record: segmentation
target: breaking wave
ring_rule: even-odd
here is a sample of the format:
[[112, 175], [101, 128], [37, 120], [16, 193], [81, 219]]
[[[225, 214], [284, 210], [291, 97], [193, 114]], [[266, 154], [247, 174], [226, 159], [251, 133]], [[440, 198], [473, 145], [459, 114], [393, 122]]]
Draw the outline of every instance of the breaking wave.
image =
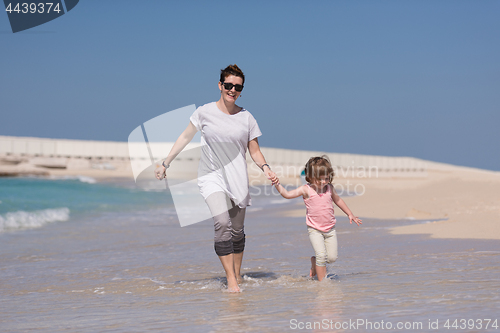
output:
[[70, 211], [69, 208], [63, 207], [65, 208], [47, 209], [29, 212], [23, 211], [10, 212], [2, 215], [0, 215], [0, 232], [11, 230], [38, 228], [53, 222], [61, 222], [69, 220]]

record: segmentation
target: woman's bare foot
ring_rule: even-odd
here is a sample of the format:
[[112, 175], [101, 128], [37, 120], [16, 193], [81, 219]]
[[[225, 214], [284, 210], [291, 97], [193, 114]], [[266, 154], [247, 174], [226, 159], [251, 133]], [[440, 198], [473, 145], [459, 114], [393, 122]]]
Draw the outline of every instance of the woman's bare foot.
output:
[[223, 256], [219, 256], [219, 258], [221, 262], [226, 273], [228, 292], [234, 292], [232, 293], [240, 292], [240, 289], [238, 285], [237, 278], [235, 273], [234, 262], [234, 254], [230, 254]]
[[317, 272], [316, 274], [316, 260], [315, 256], [312, 256], [311, 258], [311, 262], [310, 277], [312, 277], [316, 276]]
[[227, 280], [228, 292], [234, 293], [238, 293], [241, 292], [240, 287], [239, 289], [238, 283], [236, 279], [229, 279]]
[[237, 277], [237, 281], [238, 285], [242, 283], [243, 282], [243, 278], [239, 275]]

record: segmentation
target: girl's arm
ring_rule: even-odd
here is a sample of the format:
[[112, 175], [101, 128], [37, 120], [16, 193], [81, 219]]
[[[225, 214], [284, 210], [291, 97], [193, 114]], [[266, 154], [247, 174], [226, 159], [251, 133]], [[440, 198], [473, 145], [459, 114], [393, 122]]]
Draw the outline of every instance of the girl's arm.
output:
[[258, 167], [262, 169], [265, 174], [267, 178], [271, 180], [273, 184], [275, 184], [279, 181], [275, 174], [270, 168], [267, 164], [265, 159], [260, 149], [259, 143], [257, 138], [254, 139], [248, 142], [248, 148], [250, 155], [252, 159], [257, 165]]
[[[177, 139], [168, 155], [164, 161], [164, 164], [168, 166], [175, 158], [186, 146], [193, 138], [197, 131], [196, 127], [190, 122], [186, 129], [183, 132]], [[155, 171], [156, 178], [161, 180], [165, 176], [166, 168], [161, 164]]]
[[333, 186], [333, 185], [330, 184], [331, 188], [332, 198], [334, 202], [348, 217], [351, 224], [352, 224], [353, 220], [358, 226], [360, 225], [362, 220], [357, 217], [355, 217], [347, 205], [343, 200], [336, 192]]
[[307, 185], [303, 185], [297, 188], [290, 191], [286, 190], [279, 182], [275, 186], [278, 191], [284, 198], [289, 199], [295, 198], [301, 196], [302, 196], [307, 199], [308, 197]]

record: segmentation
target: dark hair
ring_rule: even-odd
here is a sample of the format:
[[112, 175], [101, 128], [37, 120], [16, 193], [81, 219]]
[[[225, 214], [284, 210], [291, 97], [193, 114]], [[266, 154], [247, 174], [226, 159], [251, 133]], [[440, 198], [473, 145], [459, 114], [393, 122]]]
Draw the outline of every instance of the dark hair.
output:
[[227, 77], [231, 75], [232, 75], [243, 78], [242, 79], [244, 85], [245, 77], [241, 69], [235, 64], [234, 65], [230, 65], [226, 67], [227, 68], [221, 70], [220, 77], [220, 82], [224, 82]]
[[332, 181], [334, 176], [334, 172], [331, 164], [327, 156], [323, 155], [318, 157], [311, 157], [305, 166], [305, 178], [307, 182], [311, 183], [315, 180], [319, 179], [320, 176], [329, 176], [329, 183], [333, 182]]

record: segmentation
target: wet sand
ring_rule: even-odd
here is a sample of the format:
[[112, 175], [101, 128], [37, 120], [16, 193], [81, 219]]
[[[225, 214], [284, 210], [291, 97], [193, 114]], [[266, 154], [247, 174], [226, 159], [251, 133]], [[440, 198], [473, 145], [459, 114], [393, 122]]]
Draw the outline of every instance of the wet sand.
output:
[[[58, 332], [67, 331], [90, 332], [137, 332], [152, 331], [175, 332], [284, 332], [294, 330], [294, 326], [327, 322], [331, 325], [344, 325], [352, 321], [364, 320], [374, 323], [421, 323], [422, 328], [413, 331], [427, 331], [429, 321], [440, 321], [440, 332], [446, 320], [496, 318], [500, 309], [500, 299], [496, 292], [500, 287], [500, 254], [497, 240], [439, 240], [420, 235], [394, 235], [387, 232], [396, 225], [413, 225], [421, 221], [365, 219], [363, 227], [352, 226], [342, 217], [338, 217], [339, 260], [328, 268], [329, 278], [319, 282], [308, 278], [311, 250], [303, 217], [283, 217], [284, 213], [294, 209], [299, 202], [264, 198], [255, 198], [253, 206], [248, 209], [245, 227], [247, 243], [242, 269], [244, 280], [241, 294], [226, 293], [224, 272], [213, 250], [213, 224], [209, 221], [181, 228], [170, 210], [140, 211], [132, 213], [109, 213], [48, 225], [42, 228], [1, 234], [0, 239], [0, 300], [1, 332]], [[370, 331], [365, 325], [354, 330], [328, 327], [317, 332]]]

